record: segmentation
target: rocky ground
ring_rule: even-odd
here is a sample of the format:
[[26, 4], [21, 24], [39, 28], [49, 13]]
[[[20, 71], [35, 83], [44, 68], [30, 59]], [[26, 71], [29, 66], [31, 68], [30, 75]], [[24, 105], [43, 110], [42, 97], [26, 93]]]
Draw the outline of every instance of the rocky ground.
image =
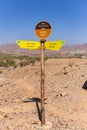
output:
[[[50, 59], [45, 62], [45, 97], [47, 98], [45, 101], [45, 110], [46, 122], [51, 122], [52, 124], [52, 130], [87, 130], [87, 102], [86, 104], [87, 98], [87, 59]], [[7, 68], [1, 67], [0, 70], [0, 130], [37, 130], [37, 127], [40, 122], [38, 114], [38, 112], [40, 108], [40, 104], [39, 100], [40, 96], [40, 64], [41, 63], [37, 62], [33, 65], [28, 65], [24, 67], [18, 67], [15, 69], [12, 67]]]

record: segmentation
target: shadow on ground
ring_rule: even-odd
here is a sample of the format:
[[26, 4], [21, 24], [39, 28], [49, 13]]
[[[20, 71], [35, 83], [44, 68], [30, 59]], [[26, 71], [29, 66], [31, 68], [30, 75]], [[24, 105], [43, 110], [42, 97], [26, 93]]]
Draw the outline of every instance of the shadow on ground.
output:
[[36, 97], [32, 98], [27, 98], [29, 99], [22, 101], [25, 103], [31, 102], [35, 102], [38, 114], [38, 117], [41, 122], [42, 117], [41, 119], [41, 111], [39, 105], [39, 104], [41, 101], [41, 99], [39, 98], [34, 98]]

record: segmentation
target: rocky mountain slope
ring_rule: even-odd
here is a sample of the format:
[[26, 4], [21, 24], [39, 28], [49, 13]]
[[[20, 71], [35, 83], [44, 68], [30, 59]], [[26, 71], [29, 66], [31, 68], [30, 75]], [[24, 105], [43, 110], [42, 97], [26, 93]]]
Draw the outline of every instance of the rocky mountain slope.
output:
[[[58, 51], [45, 51], [46, 55], [46, 56], [51, 57], [49, 56], [55, 57], [59, 57], [64, 56], [65, 57], [74, 56], [78, 55], [76, 56], [80, 55], [81, 56], [87, 57], [87, 43], [83, 44], [79, 45], [80, 44], [74, 45], [66, 45], [62, 47], [63, 48]], [[9, 54], [24, 55], [35, 56], [39, 56], [40, 52], [41, 51], [35, 50], [37, 51], [31, 51], [26, 49], [22, 49], [17, 46], [17, 45], [13, 43], [14, 44], [8, 44], [0, 46], [0, 53]]]

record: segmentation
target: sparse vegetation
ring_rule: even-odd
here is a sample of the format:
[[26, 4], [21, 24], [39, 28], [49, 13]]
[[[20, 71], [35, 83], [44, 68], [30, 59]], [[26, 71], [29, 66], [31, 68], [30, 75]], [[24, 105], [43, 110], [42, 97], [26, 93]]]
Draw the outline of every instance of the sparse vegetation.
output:
[[[31, 65], [30, 64], [34, 65], [36, 61], [40, 61], [40, 57], [30, 57], [26, 55], [17, 56], [15, 55], [4, 54], [0, 54], [0, 67], [6, 67], [13, 66], [15, 68], [18, 66], [23, 67], [27, 65]], [[77, 58], [82, 58], [82, 55], [78, 54], [74, 56]], [[60, 58], [66, 58], [68, 57], [59, 56], [54, 57], [59, 59]], [[72, 63], [70, 63], [69, 66], [72, 67]], [[46, 59], [47, 61], [48, 57], [45, 57], [45, 61]], [[49, 57], [49, 60], [50, 59], [53, 57]], [[69, 58], [71, 58], [70, 56]]]
[[77, 58], [82, 58], [84, 55], [80, 53], [78, 53], [73, 56]]
[[[24, 56], [19, 56], [9, 55], [1, 54], [0, 57], [0, 67], [6, 67], [13, 66], [15, 69], [19, 64], [21, 68], [22, 67], [23, 67], [30, 64], [34, 65], [36, 61], [40, 61], [40, 58], [38, 57], [31, 57], [23, 55]], [[46, 57], [46, 59], [47, 59], [47, 58]]]
[[13, 66], [15, 68], [16, 67], [16, 63], [13, 56], [9, 55], [0, 55], [0, 67], [6, 67]]

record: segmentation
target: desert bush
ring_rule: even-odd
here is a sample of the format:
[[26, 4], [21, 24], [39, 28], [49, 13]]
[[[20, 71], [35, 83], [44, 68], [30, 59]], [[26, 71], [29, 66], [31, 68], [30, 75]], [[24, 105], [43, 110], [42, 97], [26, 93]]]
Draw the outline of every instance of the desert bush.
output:
[[28, 56], [22, 55], [24, 56], [20, 56], [16, 57], [17, 59], [22, 60], [26, 59], [27, 60], [31, 58]]
[[[0, 66], [3, 67], [7, 67], [12, 66], [16, 68], [19, 64], [21, 67], [31, 64], [34, 65], [36, 61], [40, 61], [40, 57], [30, 57], [25, 55], [19, 56], [12, 55], [4, 54], [0, 54]], [[46, 56], [45, 60], [49, 59], [47, 57]]]
[[13, 59], [13, 56], [12, 55], [0, 54], [0, 60]]
[[0, 61], [0, 66], [3, 67], [7, 67], [12, 66], [16, 68], [16, 62], [13, 60], [2, 60], [4, 61]]
[[20, 67], [25, 67], [23, 66], [29, 65], [29, 62], [27, 61], [22, 61], [19, 63]]
[[83, 54], [78, 53], [74, 55], [76, 58], [82, 58]]
[[0, 67], [4, 67], [5, 66], [5, 62], [2, 60], [0, 60]]
[[13, 66], [16, 67], [16, 62], [12, 59], [6, 59], [5, 67]]
[[35, 60], [24, 60], [20, 62], [19, 63], [20, 67], [24, 67], [24, 66], [32, 64], [33, 66], [35, 64]]
[[15, 60], [14, 62], [14, 58], [10, 55], [0, 55], [0, 67], [7, 67], [11, 66], [16, 67], [17, 66]]

